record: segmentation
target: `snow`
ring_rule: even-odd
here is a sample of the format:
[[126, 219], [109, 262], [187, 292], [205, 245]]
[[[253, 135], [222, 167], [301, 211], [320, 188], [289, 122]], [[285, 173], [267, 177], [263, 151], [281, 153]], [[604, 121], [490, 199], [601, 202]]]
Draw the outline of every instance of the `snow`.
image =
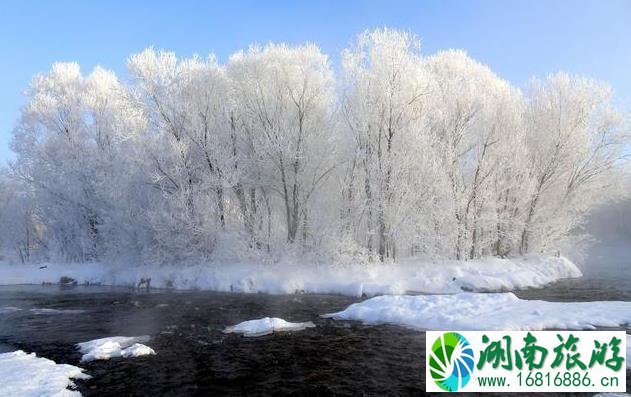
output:
[[626, 361], [627, 368], [630, 368], [631, 370], [631, 335], [627, 334], [627, 340], [626, 344], [627, 348]]
[[11, 265], [5, 262], [0, 264], [0, 284], [36, 284], [56, 282], [63, 276], [73, 277], [80, 284], [96, 284], [126, 286], [135, 286], [143, 278], [151, 278], [151, 287], [253, 293], [289, 294], [294, 293], [330, 293], [357, 296], [372, 296], [382, 294], [403, 294], [409, 292], [432, 293], [458, 293], [464, 290], [479, 291], [505, 291], [542, 286], [563, 278], [581, 277], [581, 271], [570, 261], [563, 257], [547, 257], [532, 255], [526, 257], [511, 259], [490, 258], [465, 262], [453, 261], [434, 262], [409, 259], [393, 264], [351, 265], [346, 266], [310, 265], [291, 263], [272, 264], [248, 263], [213, 264], [184, 266], [128, 266], [92, 263], [76, 264], [49, 264], [41, 270], [39, 265]]
[[267, 335], [274, 332], [299, 331], [316, 326], [311, 322], [292, 323], [279, 318], [274, 318], [266, 317], [261, 319], [245, 321], [231, 327], [227, 327], [224, 331], [226, 333], [239, 333], [247, 337], [253, 337]]
[[155, 351], [149, 347], [140, 343], [149, 341], [149, 336], [128, 337], [120, 336], [115, 336], [92, 340], [87, 342], [78, 343], [77, 347], [83, 355], [81, 359], [82, 362], [87, 362], [95, 360], [105, 360], [116, 357], [136, 357], [146, 355], [156, 355]]
[[131, 357], [137, 357], [147, 355], [156, 355], [155, 351], [151, 348], [143, 344], [138, 343], [134, 343], [133, 345], [122, 350], [121, 351], [121, 356], [126, 358]]
[[444, 330], [531, 330], [554, 329], [593, 329], [597, 327], [616, 327], [631, 323], [631, 302], [606, 301], [596, 302], [551, 302], [536, 300], [523, 300], [511, 293], [461, 293], [456, 295], [383, 296], [375, 297], [352, 305], [340, 312], [324, 315], [339, 320], [356, 320], [371, 324], [389, 323], [421, 329]]
[[45, 396], [57, 397], [80, 396], [80, 392], [68, 389], [75, 386], [72, 379], [90, 379], [89, 375], [85, 374], [82, 368], [66, 364], [57, 364], [53, 361], [42, 357], [37, 357], [35, 353], [28, 354], [21, 350], [0, 354], [0, 396], [36, 397]]

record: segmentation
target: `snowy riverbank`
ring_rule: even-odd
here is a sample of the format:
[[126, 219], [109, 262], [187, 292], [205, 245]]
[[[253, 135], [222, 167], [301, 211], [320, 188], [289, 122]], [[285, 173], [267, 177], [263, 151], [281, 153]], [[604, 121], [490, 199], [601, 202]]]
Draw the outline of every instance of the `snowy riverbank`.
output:
[[450, 261], [434, 263], [410, 260], [395, 264], [337, 267], [323, 266], [240, 264], [181, 266], [119, 266], [93, 263], [79, 264], [46, 264], [30, 265], [0, 263], [0, 285], [57, 283], [62, 276], [70, 277], [80, 284], [97, 283], [105, 285], [126, 286], [138, 285], [141, 279], [151, 278], [151, 286], [161, 288], [190, 289], [255, 293], [289, 294], [294, 293], [330, 293], [357, 296], [387, 294], [403, 294], [409, 292], [432, 293], [456, 293], [464, 291], [507, 291], [526, 288], [540, 287], [563, 278], [574, 278], [582, 275], [578, 267], [565, 257], [552, 257], [529, 256], [524, 258], [512, 259], [491, 258], [484, 260], [462, 262]]

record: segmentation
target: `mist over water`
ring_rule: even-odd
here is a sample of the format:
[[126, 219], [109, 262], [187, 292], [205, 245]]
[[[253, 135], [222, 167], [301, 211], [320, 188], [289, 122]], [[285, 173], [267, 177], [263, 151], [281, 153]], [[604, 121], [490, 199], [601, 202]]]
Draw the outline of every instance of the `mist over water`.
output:
[[[631, 200], [625, 200], [595, 210], [591, 213], [584, 230], [591, 235], [592, 242], [585, 250], [583, 261], [577, 261], [586, 278], [593, 279], [612, 279], [631, 281]], [[627, 285], [630, 290], [631, 285]]]
[[561, 280], [542, 289], [534, 289], [514, 292], [522, 299], [537, 299], [555, 301], [589, 301], [610, 300], [631, 301], [631, 200], [626, 200], [593, 210], [582, 232], [589, 234], [589, 241], [581, 248], [571, 247], [563, 252], [580, 267], [583, 273], [583, 278]]

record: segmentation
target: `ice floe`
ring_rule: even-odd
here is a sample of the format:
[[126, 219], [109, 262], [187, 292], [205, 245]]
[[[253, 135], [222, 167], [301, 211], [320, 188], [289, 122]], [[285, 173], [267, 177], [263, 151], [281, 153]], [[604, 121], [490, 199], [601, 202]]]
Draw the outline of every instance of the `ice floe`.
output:
[[116, 357], [136, 357], [146, 355], [156, 355], [155, 351], [151, 348], [143, 344], [150, 340], [149, 336], [128, 337], [120, 336], [109, 337], [97, 339], [77, 344], [77, 347], [83, 355], [81, 359], [82, 362], [87, 362], [95, 360], [105, 360]]
[[82, 395], [77, 391], [70, 389], [76, 387], [71, 379], [90, 379], [89, 375], [85, 374], [82, 368], [66, 364], [58, 364], [51, 360], [41, 357], [37, 357], [35, 353], [28, 354], [23, 351], [19, 350], [13, 352], [0, 354], [0, 396], [10, 396], [31, 397], [52, 396], [61, 397]]
[[267, 335], [275, 332], [294, 331], [299, 331], [316, 326], [311, 321], [307, 322], [292, 323], [279, 318], [274, 318], [266, 317], [260, 319], [245, 321], [234, 326], [228, 327], [223, 331], [226, 333], [239, 333], [247, 337], [253, 337]]

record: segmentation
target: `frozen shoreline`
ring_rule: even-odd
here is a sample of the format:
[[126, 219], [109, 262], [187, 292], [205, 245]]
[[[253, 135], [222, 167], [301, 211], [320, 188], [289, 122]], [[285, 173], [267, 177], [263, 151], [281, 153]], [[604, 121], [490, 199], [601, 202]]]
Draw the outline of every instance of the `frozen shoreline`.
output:
[[465, 262], [447, 261], [434, 263], [408, 259], [396, 264], [359, 265], [343, 267], [284, 264], [265, 265], [261, 264], [238, 264], [175, 266], [127, 266], [92, 263], [78, 264], [11, 264], [0, 261], [0, 285], [57, 283], [62, 276], [70, 277], [80, 284], [96, 284], [116, 286], [137, 286], [142, 279], [151, 278], [151, 287], [190, 290], [207, 290], [229, 292], [282, 294], [305, 293], [339, 294], [355, 296], [372, 296], [384, 294], [426, 293], [431, 294], [452, 294], [464, 291], [509, 291], [519, 289], [541, 287], [561, 279], [581, 277], [582, 273], [574, 263], [563, 257], [547, 257], [531, 255], [523, 258], [505, 259], [493, 258]]

